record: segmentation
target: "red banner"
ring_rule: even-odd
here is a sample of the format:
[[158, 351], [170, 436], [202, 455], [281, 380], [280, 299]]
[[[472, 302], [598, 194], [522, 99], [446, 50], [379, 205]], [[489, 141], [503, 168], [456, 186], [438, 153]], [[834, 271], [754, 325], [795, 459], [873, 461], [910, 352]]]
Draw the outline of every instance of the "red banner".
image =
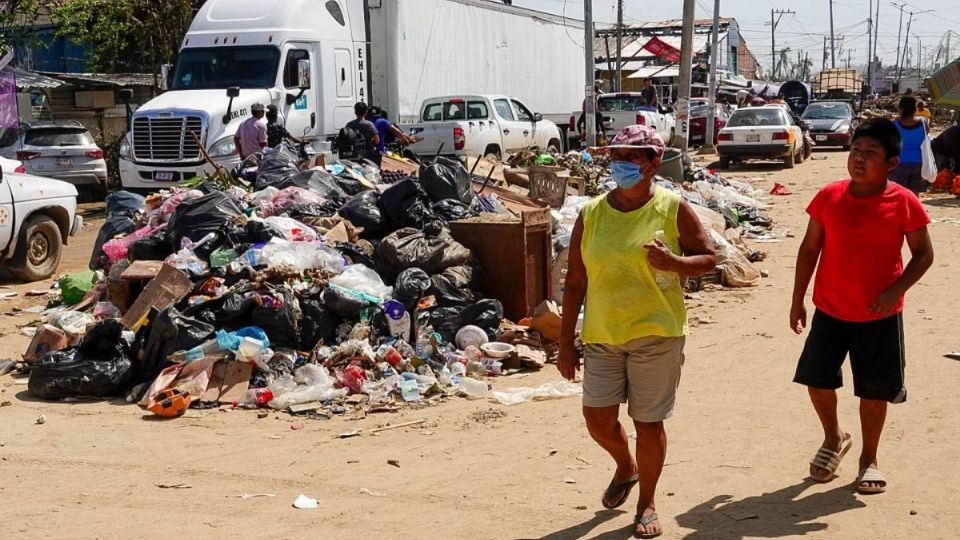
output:
[[680, 61], [681, 57], [681, 51], [662, 40], [656, 37], [653, 37], [642, 47], [656, 56], [664, 60], [675, 63]]

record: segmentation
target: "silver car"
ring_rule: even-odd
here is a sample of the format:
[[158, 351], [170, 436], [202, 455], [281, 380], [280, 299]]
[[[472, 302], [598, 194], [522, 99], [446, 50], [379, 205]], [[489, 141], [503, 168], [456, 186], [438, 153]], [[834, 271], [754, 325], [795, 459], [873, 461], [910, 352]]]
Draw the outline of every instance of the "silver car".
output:
[[52, 124], [23, 125], [16, 146], [15, 158], [22, 162], [26, 173], [65, 181], [82, 188], [103, 188], [107, 181], [107, 169], [103, 150], [98, 147], [89, 131], [79, 122], [72, 122]]

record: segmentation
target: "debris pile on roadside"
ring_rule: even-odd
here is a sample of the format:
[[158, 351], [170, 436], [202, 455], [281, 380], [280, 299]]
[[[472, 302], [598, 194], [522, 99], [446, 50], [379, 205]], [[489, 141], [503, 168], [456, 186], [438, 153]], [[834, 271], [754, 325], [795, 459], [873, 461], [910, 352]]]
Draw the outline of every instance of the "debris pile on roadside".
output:
[[[228, 181], [222, 173], [144, 197], [121, 191], [108, 196], [106, 219], [91, 256], [90, 271], [63, 276], [59, 284], [63, 305], [45, 311], [24, 359], [31, 393], [43, 399], [122, 396], [161, 416], [179, 416], [189, 407], [267, 408], [323, 417], [361, 409], [371, 413], [427, 404], [454, 395], [504, 402], [576, 395], [577, 387], [516, 389], [491, 394], [485, 378], [541, 367], [556, 354], [561, 315], [556, 303], [561, 295], [562, 259], [574, 221], [590, 195], [611, 189], [606, 163], [579, 152], [514, 156], [510, 168], [490, 158], [466, 163], [440, 158], [421, 166], [387, 157], [382, 167], [345, 161], [309, 166], [289, 147], [240, 165]], [[749, 185], [724, 179], [715, 172], [688, 164], [684, 183], [657, 180], [662, 187], [676, 191], [694, 205], [717, 246], [721, 270], [705, 279], [734, 287], [754, 285], [761, 275], [750, 263], [763, 258], [743, 245], [742, 236], [764, 236], [772, 224], [758, 195]]]

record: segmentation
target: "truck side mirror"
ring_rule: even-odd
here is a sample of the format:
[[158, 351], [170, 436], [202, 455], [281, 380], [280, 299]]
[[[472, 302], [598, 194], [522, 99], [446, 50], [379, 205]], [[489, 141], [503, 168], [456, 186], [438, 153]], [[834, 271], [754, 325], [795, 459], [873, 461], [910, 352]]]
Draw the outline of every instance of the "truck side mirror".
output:
[[533, 121], [535, 122], [539, 122], [543, 120], [543, 118], [542, 114], [537, 112], [538, 113], [534, 113], [533, 117]]
[[133, 98], [134, 93], [133, 89], [125, 88], [119, 91], [119, 96], [121, 100], [125, 105], [126, 125], [128, 133], [131, 129], [131, 121], [132, 115], [131, 102]]
[[307, 59], [300, 59], [297, 64], [298, 87], [302, 90], [311, 89], [311, 70], [310, 61]]
[[231, 109], [233, 99], [239, 96], [241, 90], [236, 86], [226, 88], [226, 94], [229, 99], [227, 111], [222, 118], [222, 123], [225, 125], [229, 123], [231, 119], [232, 113]]

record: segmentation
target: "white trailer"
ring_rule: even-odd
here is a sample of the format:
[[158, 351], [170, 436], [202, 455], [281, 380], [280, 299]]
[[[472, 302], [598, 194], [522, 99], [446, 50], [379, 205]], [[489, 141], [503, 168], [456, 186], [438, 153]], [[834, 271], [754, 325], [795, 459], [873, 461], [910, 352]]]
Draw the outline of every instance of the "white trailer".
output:
[[132, 128], [121, 148], [120, 171], [124, 188], [157, 189], [210, 171], [192, 135], [197, 135], [215, 161], [229, 168], [238, 162], [232, 138], [255, 102], [278, 105], [290, 133], [309, 139], [315, 152], [329, 151], [329, 140], [353, 116], [352, 105], [359, 100], [385, 107], [394, 119], [414, 120], [423, 98], [452, 94], [506, 94], [518, 97], [543, 116], [562, 123], [583, 98], [582, 23], [489, 0], [208, 0], [200, 9], [184, 39], [176, 67], [171, 71], [170, 90], [140, 107], [132, 117]]

